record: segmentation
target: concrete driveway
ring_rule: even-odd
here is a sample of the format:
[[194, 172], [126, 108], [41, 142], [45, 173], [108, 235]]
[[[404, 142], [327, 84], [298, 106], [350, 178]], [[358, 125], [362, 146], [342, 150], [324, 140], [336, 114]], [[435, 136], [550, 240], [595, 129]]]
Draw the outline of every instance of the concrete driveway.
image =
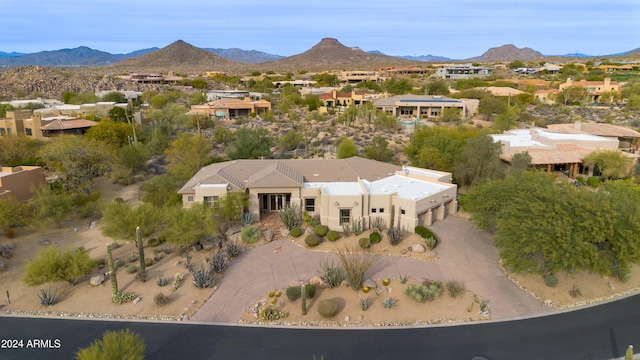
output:
[[[468, 289], [489, 302], [493, 319], [507, 319], [523, 317], [549, 312], [548, 308], [513, 284], [503, 273], [498, 266], [498, 250], [492, 246], [492, 240], [489, 234], [477, 228], [465, 218], [457, 216], [449, 216], [445, 220], [437, 222], [430, 228], [442, 241], [437, 248], [439, 260], [427, 262], [403, 257], [379, 257], [366, 274], [371, 278], [396, 278], [403, 275], [441, 280], [457, 280], [464, 281]], [[335, 254], [305, 250], [287, 240], [280, 240], [248, 250], [239, 258], [234, 260], [226, 271], [224, 279], [218, 290], [211, 297], [192, 317], [192, 321], [223, 323], [237, 323], [245, 311], [258, 298], [274, 288], [284, 288], [293, 279], [307, 279], [318, 275], [319, 264], [328, 261], [338, 262]]]

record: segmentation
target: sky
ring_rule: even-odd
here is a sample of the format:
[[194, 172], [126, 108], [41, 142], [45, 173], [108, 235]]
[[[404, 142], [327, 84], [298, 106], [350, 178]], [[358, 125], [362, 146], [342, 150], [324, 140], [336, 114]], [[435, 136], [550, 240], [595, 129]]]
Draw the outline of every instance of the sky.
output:
[[27, 53], [84, 46], [116, 54], [154, 47], [162, 48], [179, 39], [201, 48], [236, 48], [261, 51], [275, 55], [289, 56], [305, 52], [324, 38], [335, 38], [348, 47], [358, 47], [366, 51], [377, 50], [389, 55], [432, 55], [463, 59], [481, 55], [491, 47], [512, 44], [520, 48], [528, 47], [547, 55], [578, 53], [593, 55], [606, 55], [629, 51], [640, 47], [640, 0], [545, 0], [529, 1], [507, 0], [392, 0], [232, 0], [56, 0], [0, 0], [0, 51]]

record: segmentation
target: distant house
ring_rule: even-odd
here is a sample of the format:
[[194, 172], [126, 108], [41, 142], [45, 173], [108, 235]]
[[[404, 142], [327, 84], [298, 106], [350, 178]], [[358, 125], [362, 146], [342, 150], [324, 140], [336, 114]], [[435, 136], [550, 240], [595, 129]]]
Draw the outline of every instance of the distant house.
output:
[[620, 90], [618, 82], [612, 81], [610, 77], [606, 77], [603, 81], [588, 81], [586, 80], [574, 81], [570, 78], [567, 79], [566, 82], [559, 85], [559, 91], [561, 92], [565, 89], [569, 87], [575, 86], [584, 88], [586, 91], [590, 101], [593, 102], [598, 102], [600, 96], [604, 92], [617, 92]]
[[283, 86], [288, 84], [298, 88], [308, 87], [312, 85], [314, 85], [318, 82], [311, 80], [284, 80], [280, 81], [276, 81], [271, 83], [277, 88], [281, 88]]
[[443, 66], [437, 69], [434, 75], [442, 79], [464, 79], [478, 77], [484, 77], [492, 74], [493, 70], [492, 68], [481, 66], [474, 66], [471, 64], [461, 64], [459, 65], [451, 65]]
[[332, 90], [331, 92], [325, 93], [319, 95], [319, 99], [323, 102], [323, 106], [328, 109], [339, 107], [347, 107], [351, 105], [359, 105], [373, 101], [381, 96], [380, 94], [370, 94], [365, 92], [352, 90], [351, 92], [339, 92], [336, 90]]
[[375, 108], [379, 109], [399, 118], [414, 118], [425, 119], [440, 117], [446, 108], [452, 108], [457, 109], [462, 117], [467, 117], [477, 113], [478, 100], [474, 99], [455, 99], [443, 96], [435, 95], [415, 95], [407, 94], [388, 97], [375, 100], [373, 104]]
[[182, 195], [183, 207], [188, 208], [196, 204], [206, 204], [215, 208], [221, 199], [232, 192], [246, 192], [249, 197], [249, 211], [255, 221], [272, 212], [277, 212], [288, 206], [295, 206], [300, 210], [319, 216], [321, 223], [335, 230], [342, 230], [342, 225], [361, 220], [369, 225], [374, 218], [382, 218], [389, 227], [394, 210], [395, 223], [412, 232], [417, 225], [430, 226], [434, 221], [444, 219], [447, 215], [457, 213], [457, 186], [453, 184], [451, 174], [442, 172], [412, 167], [404, 167], [356, 157], [346, 159], [238, 160], [211, 164], [201, 169], [177, 192]]
[[379, 82], [385, 79], [377, 74], [379, 73], [375, 71], [368, 71], [360, 70], [358, 71], [341, 71], [338, 77], [338, 81], [345, 83], [356, 84], [364, 81], [368, 81]]
[[0, 198], [12, 197], [18, 200], [29, 200], [33, 195], [33, 190], [39, 186], [46, 183], [42, 168], [38, 166], [20, 166], [16, 167], [0, 167]]
[[640, 138], [640, 132], [634, 130], [629, 128], [610, 124], [600, 123], [592, 123], [576, 121], [572, 124], [551, 124], [547, 126], [550, 132], [566, 134], [589, 134], [614, 139], [618, 141], [618, 149], [622, 151], [633, 153], [638, 153]]
[[129, 75], [121, 76], [122, 79], [127, 80], [138, 83], [151, 84], [160, 84], [164, 83], [169, 84], [175, 84], [183, 80], [183, 78], [178, 76], [172, 76], [170, 75], [166, 76], [162, 74], [156, 73], [132, 73]]
[[264, 100], [253, 100], [248, 97], [246, 97], [242, 100], [235, 98], [225, 98], [213, 101], [200, 105], [192, 105], [189, 114], [194, 115], [205, 115], [217, 119], [231, 119], [241, 117], [247, 117], [253, 113], [257, 115], [262, 114], [271, 109], [271, 102]]
[[264, 94], [255, 92], [250, 92], [247, 90], [211, 90], [206, 92], [207, 101], [211, 101], [220, 100], [226, 98], [244, 99], [244, 98], [248, 97], [252, 100], [260, 100]]
[[[619, 150], [619, 143], [616, 138], [599, 136], [583, 133], [562, 133], [540, 128], [510, 130], [500, 134], [491, 135], [494, 141], [500, 143], [502, 147], [501, 159], [510, 164], [514, 155], [520, 153], [527, 152], [531, 158], [531, 165], [544, 169], [547, 173], [558, 172], [564, 172], [570, 178], [574, 179], [579, 175], [594, 176], [594, 168], [586, 167], [583, 163], [583, 159], [592, 152], [596, 150]], [[636, 162], [637, 156], [624, 152]]]
[[45, 139], [57, 135], [66, 134], [83, 135], [90, 128], [97, 125], [97, 122], [64, 115], [44, 117], [40, 114], [34, 113], [33, 115], [30, 110], [19, 110], [15, 111], [7, 111], [7, 119], [0, 119], [0, 136], [6, 135], [11, 136], [25, 136], [36, 139]]

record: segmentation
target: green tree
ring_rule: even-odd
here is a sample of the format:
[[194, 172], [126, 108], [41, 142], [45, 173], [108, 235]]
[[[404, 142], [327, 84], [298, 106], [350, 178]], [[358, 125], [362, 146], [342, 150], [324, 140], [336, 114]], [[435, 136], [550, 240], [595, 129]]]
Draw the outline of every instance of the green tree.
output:
[[383, 83], [383, 88], [388, 92], [392, 94], [399, 95], [405, 94], [413, 92], [414, 85], [406, 78], [391, 78]]
[[36, 286], [45, 283], [63, 280], [68, 282], [72, 285], [76, 285], [76, 280], [81, 277], [89, 274], [95, 265], [95, 261], [88, 256], [88, 251], [82, 247], [63, 252], [54, 246], [48, 246], [38, 252], [33, 260], [27, 262], [24, 275], [23, 280], [28, 286]]
[[132, 117], [132, 114], [130, 110], [125, 109], [121, 107], [114, 107], [108, 111], [108, 118], [112, 120], [117, 122], [128, 123], [130, 118]]
[[144, 360], [145, 345], [144, 340], [140, 335], [135, 333], [128, 329], [119, 331], [106, 331], [103, 335], [102, 339], [94, 341], [90, 346], [79, 350], [76, 355], [76, 360], [119, 360], [123, 359], [132, 360]]
[[513, 173], [514, 172], [520, 172], [526, 170], [528, 170], [531, 166], [532, 159], [528, 152], [524, 151], [519, 153], [514, 154], [511, 161], [509, 171]]
[[0, 118], [5, 118], [6, 116], [6, 112], [9, 111], [16, 109], [11, 105], [7, 103], [3, 103], [1, 104], [0, 105]]
[[244, 213], [249, 206], [249, 197], [247, 193], [235, 191], [236, 192], [228, 192], [226, 196], [221, 197], [218, 204], [214, 208], [214, 212], [224, 221], [232, 221], [236, 222], [241, 220]]
[[142, 183], [141, 187], [142, 195], [141, 199], [145, 203], [147, 203], [159, 208], [166, 206], [172, 206], [182, 204], [182, 196], [176, 193], [184, 183], [185, 179], [181, 179], [174, 175], [168, 174], [164, 174], [162, 175], [154, 176], [149, 181]]
[[344, 138], [340, 141], [336, 151], [336, 155], [338, 159], [343, 159], [359, 155], [358, 154], [358, 150], [354, 142], [349, 138]]
[[484, 97], [480, 100], [478, 108], [478, 113], [486, 115], [487, 121], [492, 115], [501, 114], [507, 111], [508, 107], [505, 100], [499, 97], [490, 96], [488, 97]]
[[[103, 120], [98, 123], [99, 124], [90, 128], [84, 136], [89, 139], [94, 139], [111, 146], [118, 148], [130, 143], [133, 139], [133, 130], [131, 126], [126, 123], [107, 120]], [[141, 132], [140, 128], [136, 125], [138, 128], [137, 133]]]
[[630, 110], [640, 110], [640, 95], [637, 94], [633, 94], [628, 97], [626, 104], [626, 108]]
[[363, 81], [359, 82], [356, 86], [356, 88], [361, 89], [367, 90], [371, 90], [375, 92], [381, 92], [383, 91], [381, 86], [375, 81], [369, 80], [365, 81]]
[[191, 208], [187, 209], [180, 207], [175, 207], [165, 208], [164, 213], [164, 223], [166, 227], [162, 234], [168, 241], [175, 245], [180, 247], [184, 253], [186, 258], [186, 267], [188, 268], [190, 264], [188, 251], [190, 247], [202, 238], [209, 235], [215, 234], [217, 231], [216, 223], [212, 215], [212, 211], [203, 204], [194, 204]]
[[477, 136], [479, 130], [474, 128], [464, 127], [422, 127], [416, 130], [409, 143], [405, 147], [404, 151], [413, 166], [429, 168], [437, 170], [451, 172], [453, 167], [453, 160], [460, 156], [462, 150], [468, 139]]
[[600, 171], [603, 177], [608, 179], [612, 179], [620, 177], [626, 174], [630, 171], [631, 162], [631, 158], [628, 157], [623, 153], [617, 150], [597, 150], [588, 154], [583, 160], [584, 164], [589, 167], [597, 167]]
[[452, 107], [446, 107], [442, 112], [438, 120], [445, 122], [456, 122], [461, 120], [461, 112], [458, 108]]
[[241, 127], [235, 131], [235, 140], [232, 145], [233, 149], [228, 154], [231, 159], [257, 159], [263, 157], [268, 157], [271, 153], [270, 149], [273, 143], [273, 140], [266, 129], [262, 128], [253, 130], [245, 127]]
[[560, 91], [557, 96], [557, 101], [565, 105], [571, 105], [579, 103], [586, 97], [587, 93], [585, 88], [580, 86], [569, 86]]
[[431, 81], [426, 84], [423, 88], [423, 93], [426, 95], [449, 95], [450, 93], [449, 87], [447, 81], [442, 79], [438, 79], [440, 80]]
[[54, 170], [60, 175], [64, 184], [67, 189], [80, 189], [84, 186], [94, 177], [104, 175], [109, 169], [110, 160], [112, 156], [111, 150], [98, 141], [89, 137], [84, 137], [72, 135], [62, 135], [54, 138], [50, 141], [46, 143], [39, 153], [47, 168]]
[[211, 142], [202, 135], [196, 135], [194, 136], [184, 133], [174, 140], [166, 151], [168, 164], [167, 171], [180, 179], [186, 180], [192, 177], [200, 169], [211, 162], [211, 151], [212, 149]]
[[120, 92], [114, 91], [106, 94], [102, 97], [102, 101], [107, 102], [123, 103], [127, 103], [127, 99], [125, 95]]
[[229, 142], [233, 140], [233, 133], [228, 129], [223, 126], [215, 126], [214, 129], [212, 137], [215, 143], [223, 145], [227, 145]]
[[622, 96], [620, 92], [616, 91], [604, 91], [599, 97], [599, 101], [602, 102], [612, 104], [610, 103], [618, 102], [621, 100]]
[[192, 80], [192, 84], [193, 88], [200, 89], [207, 89], [208, 84], [206, 80], [202, 78], [196, 78]]
[[393, 154], [392, 150], [388, 148], [388, 141], [382, 136], [374, 136], [371, 140], [370, 144], [364, 147], [363, 152], [364, 157], [384, 162], [389, 162], [393, 158]]
[[7, 229], [11, 227], [24, 225], [30, 216], [30, 210], [28, 206], [25, 202], [18, 200], [11, 196], [6, 197], [0, 197], [0, 229]]
[[48, 185], [41, 185], [36, 190], [35, 196], [29, 201], [29, 205], [34, 209], [37, 220], [39, 226], [46, 227], [50, 221], [59, 229], [62, 225], [74, 209], [74, 205], [75, 195], [61, 191], [54, 190]]
[[135, 229], [139, 226], [144, 237], [151, 235], [162, 223], [162, 213], [160, 209], [146, 203], [132, 208], [130, 204], [120, 201], [111, 201], [106, 207], [103, 212], [103, 225], [101, 229], [102, 234], [112, 238], [132, 241], [136, 239]]
[[470, 138], [465, 144], [459, 157], [455, 162], [453, 169], [453, 175], [459, 185], [468, 188], [472, 186], [489, 180], [502, 178], [504, 175], [504, 168], [500, 156], [501, 151], [500, 144], [493, 141], [491, 137], [485, 134], [481, 134], [475, 138]]
[[397, 131], [400, 127], [399, 121], [391, 114], [384, 111], [377, 111], [374, 118], [374, 122], [376, 129], [383, 130], [388, 130]]
[[519, 60], [513, 60], [515, 61], [511, 61], [508, 65], [509, 70], [510, 69], [525, 68], [525, 65], [523, 61]]
[[323, 102], [320, 100], [319, 95], [313, 94], [307, 94], [304, 99], [304, 102], [307, 106], [308, 111], [312, 111], [316, 110], [321, 106], [323, 105]]
[[300, 143], [304, 142], [304, 135], [292, 129], [282, 136], [278, 142], [278, 147], [286, 151], [290, 151], [296, 149]]
[[38, 156], [40, 149], [44, 146], [44, 142], [23, 136], [0, 136], [0, 165], [11, 167], [23, 165], [36, 165], [40, 163]]

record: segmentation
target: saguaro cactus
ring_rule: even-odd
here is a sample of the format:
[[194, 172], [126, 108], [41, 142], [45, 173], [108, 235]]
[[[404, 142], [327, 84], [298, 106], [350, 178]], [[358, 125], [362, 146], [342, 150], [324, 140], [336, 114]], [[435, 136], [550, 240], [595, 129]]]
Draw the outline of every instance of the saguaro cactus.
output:
[[136, 227], [136, 239], [139, 255], [140, 268], [138, 273], [137, 276], [138, 279], [144, 282], [146, 279], [145, 265], [145, 261], [143, 245], [140, 226]]
[[301, 299], [302, 315], [306, 315], [307, 314], [306, 299], [307, 295], [306, 294], [306, 284], [303, 284], [301, 287]]
[[112, 292], [114, 296], [118, 294], [118, 287], [115, 268], [113, 260], [112, 253], [111, 245], [109, 243], [107, 246], [107, 255], [109, 270], [112, 287]]

